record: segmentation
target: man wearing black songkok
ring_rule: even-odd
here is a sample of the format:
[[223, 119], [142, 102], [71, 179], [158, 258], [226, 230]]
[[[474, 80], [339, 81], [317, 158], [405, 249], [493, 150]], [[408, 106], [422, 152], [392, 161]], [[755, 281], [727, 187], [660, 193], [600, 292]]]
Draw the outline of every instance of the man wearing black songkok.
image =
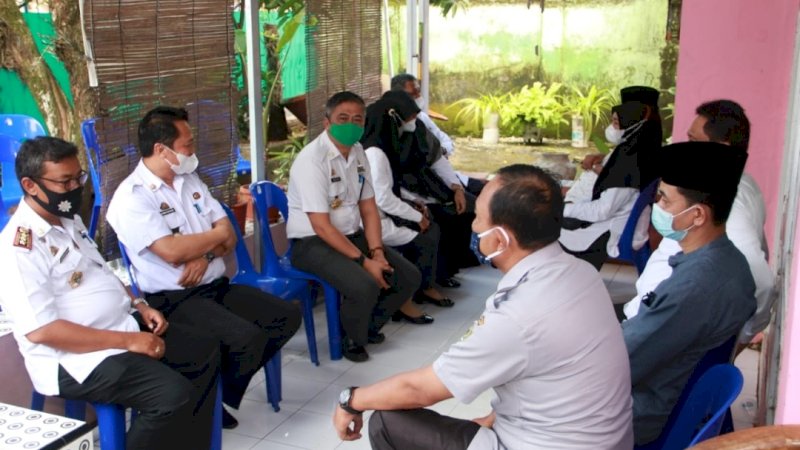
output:
[[629, 355], [634, 403], [634, 433], [637, 446], [645, 444], [658, 438], [690, 375], [701, 358], [710, 350], [719, 346], [737, 334], [756, 308], [754, 281], [745, 258], [728, 239], [725, 226], [748, 154], [741, 149], [710, 142], [687, 142], [668, 146], [662, 149], [658, 167], [661, 180], [652, 215], [653, 227], [666, 238], [678, 241], [682, 251], [669, 259], [673, 274], [643, 298], [638, 316], [621, 324]]

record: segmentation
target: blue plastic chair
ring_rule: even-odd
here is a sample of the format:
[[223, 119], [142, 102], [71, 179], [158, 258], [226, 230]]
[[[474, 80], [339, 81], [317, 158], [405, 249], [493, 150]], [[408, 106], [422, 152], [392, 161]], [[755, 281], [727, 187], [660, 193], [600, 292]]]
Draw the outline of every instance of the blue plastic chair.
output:
[[41, 123], [32, 117], [19, 114], [0, 114], [0, 134], [8, 135], [21, 142], [38, 136], [46, 136], [47, 134]]
[[236, 148], [237, 158], [237, 162], [236, 169], [237, 175], [242, 176], [251, 174], [251, 161], [243, 157], [241, 153], [241, 149], [238, 145]]
[[[676, 425], [678, 418], [686, 403], [692, 390], [706, 372], [708, 372], [712, 367], [723, 364], [730, 364], [734, 356], [734, 350], [737, 340], [737, 335], [734, 335], [719, 346], [710, 350], [700, 359], [686, 383], [683, 390], [662, 430], [661, 435], [654, 441], [640, 446], [636, 446], [634, 450], [684, 450], [687, 446], [687, 442], [670, 441], [670, 438]], [[731, 422], [733, 421], [729, 410], [723, 417], [723, 423]]]
[[651, 254], [651, 250], [648, 241], [638, 250], [633, 250], [633, 241], [637, 224], [646, 207], [653, 203], [659, 182], [659, 180], [655, 180], [642, 191], [640, 193], [635, 202], [622, 233], [620, 237], [618, 245], [619, 255], [616, 259], [628, 262], [635, 265], [639, 274], [642, 273]]
[[684, 449], [695, 445], [705, 440], [719, 435], [726, 413], [741, 391], [743, 384], [743, 377], [739, 369], [730, 364], [721, 364], [710, 368], [698, 381], [692, 388], [685, 403], [681, 409], [678, 417], [665, 442], [664, 449]]
[[[281, 380], [282, 376], [281, 365], [281, 352], [277, 351], [273, 356], [264, 366], [266, 381], [267, 399], [276, 413], [281, 410], [279, 404], [282, 399], [282, 384]], [[131, 281], [131, 289], [134, 295], [138, 296], [142, 295], [138, 287], [126, 249], [120, 241], [119, 246], [122, 260]], [[231, 217], [230, 210], [223, 204], [224, 207]], [[234, 223], [234, 228], [238, 230]]]
[[0, 134], [0, 231], [4, 228], [11, 215], [8, 209], [10, 209], [18, 204], [23, 195], [22, 190], [17, 179], [15, 169], [15, 159], [21, 142], [17, 139], [8, 135]]
[[313, 302], [316, 295], [316, 289], [305, 279], [276, 276], [255, 270], [246, 247], [237, 222], [231, 210], [227, 206], [223, 205], [237, 235], [237, 242], [235, 251], [237, 262], [237, 272], [232, 282], [244, 284], [255, 287], [285, 300], [299, 299], [302, 304], [303, 318], [309, 349], [310, 358], [313, 364], [319, 365], [318, 355], [315, 336], [313, 312]]
[[[98, 424], [100, 445], [103, 450], [126, 450], [126, 434], [125, 407], [117, 404], [91, 403], [95, 410]], [[212, 430], [210, 450], [222, 450], [222, 405], [221, 388], [219, 382], [212, 415]], [[65, 416], [77, 420], [85, 421], [85, 412], [86, 402], [77, 400], [65, 400]], [[44, 396], [34, 390], [32, 398], [31, 410], [44, 411]], [[136, 411], [132, 409], [131, 421], [135, 420]]]
[[[276, 251], [269, 226], [268, 213], [269, 208], [277, 208], [285, 220], [288, 220], [288, 203], [286, 195], [278, 185], [269, 181], [260, 181], [249, 185], [254, 203], [254, 211], [258, 221], [262, 239], [263, 266], [262, 271], [264, 275], [273, 277], [312, 282], [323, 289], [328, 327], [329, 345], [331, 360], [337, 360], [342, 358], [341, 340], [342, 334], [339, 315], [340, 303], [340, 297], [338, 291], [331, 285], [315, 275], [293, 268], [290, 260], [291, 244], [285, 255], [279, 256]], [[314, 296], [310, 301], [304, 305], [304, 317], [310, 350], [314, 338], [313, 315], [312, 310]]]
[[82, 122], [81, 130], [86, 150], [86, 155], [88, 167], [92, 182], [94, 197], [88, 232], [93, 239], [95, 236], [101, 208], [103, 201], [100, 180], [100, 173], [99, 169], [100, 163], [99, 154], [100, 156], [100, 150], [95, 129], [96, 118], [90, 118]]

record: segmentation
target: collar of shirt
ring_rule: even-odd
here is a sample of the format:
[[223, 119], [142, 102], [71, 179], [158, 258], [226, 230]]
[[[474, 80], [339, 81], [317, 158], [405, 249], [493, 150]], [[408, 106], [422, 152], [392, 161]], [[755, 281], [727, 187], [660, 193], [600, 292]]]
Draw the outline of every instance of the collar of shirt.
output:
[[547, 263], [560, 255], [564, 252], [556, 241], [532, 253], [521, 260], [510, 269], [502, 278], [498, 284], [497, 290], [493, 296], [493, 301], [495, 308], [501, 303], [507, 299], [508, 293], [526, 281], [529, 273], [533, 270]]
[[[133, 181], [133, 186], [143, 186], [154, 192], [156, 191], [166, 184], [163, 180], [152, 172], [144, 163], [143, 159], [140, 160], [133, 173], [134, 176]], [[184, 175], [176, 175], [173, 181], [173, 186], [178, 193], [184, 181]]]
[[674, 268], [681, 264], [701, 256], [706, 253], [732, 244], [728, 238], [726, 233], [711, 242], [688, 254], [687, 254], [682, 251], [668, 258], [668, 264], [673, 268]]

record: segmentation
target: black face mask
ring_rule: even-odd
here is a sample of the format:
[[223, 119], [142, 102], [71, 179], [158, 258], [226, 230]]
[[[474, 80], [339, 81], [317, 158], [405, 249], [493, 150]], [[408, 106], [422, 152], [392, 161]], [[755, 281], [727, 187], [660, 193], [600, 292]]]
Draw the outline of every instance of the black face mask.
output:
[[42, 185], [37, 183], [40, 188], [45, 194], [49, 203], [44, 203], [41, 199], [36, 196], [31, 196], [39, 205], [49, 213], [61, 217], [71, 219], [77, 214], [80, 209], [82, 200], [83, 186], [77, 188], [67, 192], [61, 193], [53, 192]]

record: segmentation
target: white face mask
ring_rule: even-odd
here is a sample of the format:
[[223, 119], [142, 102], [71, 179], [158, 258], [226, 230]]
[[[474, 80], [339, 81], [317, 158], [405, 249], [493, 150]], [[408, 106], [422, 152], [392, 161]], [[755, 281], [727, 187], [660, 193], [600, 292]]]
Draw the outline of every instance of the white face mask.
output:
[[175, 152], [172, 148], [164, 146], [169, 150], [175, 155], [178, 160], [178, 165], [173, 164], [168, 160], [165, 159], [168, 164], [175, 174], [179, 175], [188, 174], [194, 172], [197, 168], [199, 164], [199, 161], [195, 153], [190, 156]]
[[400, 128], [400, 133], [406, 132], [411, 133], [413, 133], [416, 129], [416, 120], [411, 120], [411, 121], [403, 123], [403, 124]]
[[625, 130], [618, 129], [614, 127], [611, 123], [605, 130], [605, 136], [607, 141], [615, 145], [617, 145], [622, 142], [622, 138]]
[[423, 110], [424, 112], [426, 106], [424, 98], [421, 96], [417, 98], [416, 97], [415, 102], [422, 112]]

